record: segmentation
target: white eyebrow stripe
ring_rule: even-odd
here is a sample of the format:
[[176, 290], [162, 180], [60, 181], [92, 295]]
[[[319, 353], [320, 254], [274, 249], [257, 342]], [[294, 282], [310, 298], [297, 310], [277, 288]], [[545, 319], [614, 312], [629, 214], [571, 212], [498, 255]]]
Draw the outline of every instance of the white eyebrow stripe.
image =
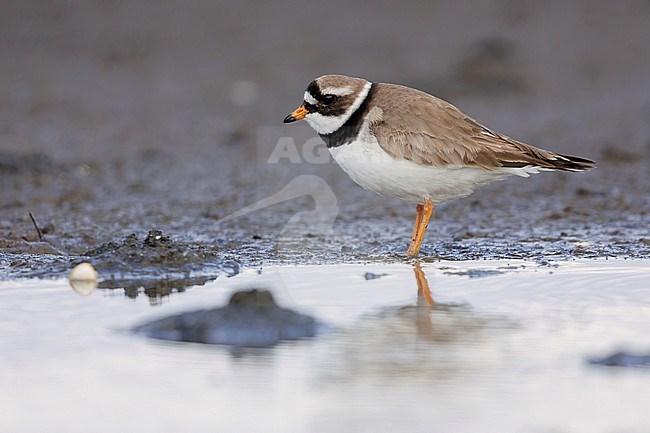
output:
[[354, 89], [349, 86], [345, 86], [347, 87], [329, 87], [325, 89], [320, 93], [325, 94], [330, 94], [340, 96], [345, 96], [354, 93]]
[[318, 102], [310, 93], [306, 91], [304, 95], [304, 101], [308, 102], [309, 104], [316, 105]]

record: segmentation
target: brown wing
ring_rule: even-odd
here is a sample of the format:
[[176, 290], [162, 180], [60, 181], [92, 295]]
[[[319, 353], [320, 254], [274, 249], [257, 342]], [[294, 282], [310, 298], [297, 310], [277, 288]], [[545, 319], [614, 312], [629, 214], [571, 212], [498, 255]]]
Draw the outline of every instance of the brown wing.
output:
[[377, 137], [380, 145], [390, 155], [425, 165], [470, 165], [486, 168], [534, 166], [565, 170], [583, 170], [592, 167], [580, 167], [575, 164], [594, 164], [590, 161], [561, 155], [525, 144], [491, 131], [447, 102], [420, 91], [402, 86], [381, 83], [376, 85], [372, 103], [382, 110], [370, 113], [371, 129]]

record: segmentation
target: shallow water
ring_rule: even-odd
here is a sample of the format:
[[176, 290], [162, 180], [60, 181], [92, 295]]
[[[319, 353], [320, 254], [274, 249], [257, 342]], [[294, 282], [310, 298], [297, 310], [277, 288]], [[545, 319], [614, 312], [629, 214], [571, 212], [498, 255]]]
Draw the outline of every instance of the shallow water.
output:
[[[650, 349], [650, 262], [638, 260], [589, 260], [548, 264], [519, 261], [439, 262], [421, 265], [435, 304], [427, 308], [426, 283], [416, 284], [416, 270], [409, 264], [270, 267], [248, 271], [162, 298], [152, 304], [146, 296], [126, 298], [122, 290], [98, 289], [82, 297], [63, 280], [0, 281], [0, 348], [0, 373], [0, 405], [3, 409], [0, 432], [84, 431], [233, 431], [329, 432], [334, 431], [579, 432], [640, 432], [650, 430], [650, 371], [646, 369], [615, 369], [589, 365], [587, 359], [621, 349], [640, 352]], [[328, 330], [315, 339], [285, 344], [269, 349], [243, 350], [153, 341], [129, 332], [135, 324], [176, 313], [222, 305], [236, 288], [270, 287], [280, 304], [314, 316], [329, 325]], [[387, 274], [367, 281], [364, 273]]]

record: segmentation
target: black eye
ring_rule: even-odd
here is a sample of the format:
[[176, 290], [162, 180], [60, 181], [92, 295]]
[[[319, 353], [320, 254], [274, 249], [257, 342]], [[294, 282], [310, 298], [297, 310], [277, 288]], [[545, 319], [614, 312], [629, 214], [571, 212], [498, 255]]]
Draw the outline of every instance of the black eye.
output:
[[333, 103], [336, 98], [336, 96], [331, 94], [325, 94], [327, 95], [323, 95], [321, 99], [324, 104], [329, 105], [329, 104]]

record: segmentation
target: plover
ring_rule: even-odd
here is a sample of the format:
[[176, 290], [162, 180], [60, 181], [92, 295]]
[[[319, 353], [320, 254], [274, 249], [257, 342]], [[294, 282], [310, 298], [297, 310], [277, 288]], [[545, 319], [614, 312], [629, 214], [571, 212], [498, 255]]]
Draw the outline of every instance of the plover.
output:
[[479, 187], [513, 175], [524, 177], [543, 171], [584, 171], [594, 168], [596, 163], [588, 159], [560, 154], [534, 147], [488, 129], [450, 103], [416, 89], [394, 84], [374, 83], [364, 79], [340, 75], [324, 75], [311, 82], [305, 90], [303, 104], [284, 119], [284, 123], [290, 123], [304, 118], [324, 141], [338, 164], [359, 185], [378, 194], [392, 197], [416, 204], [416, 218], [410, 245], [406, 254], [410, 258], [418, 255], [435, 204], [467, 196]]

